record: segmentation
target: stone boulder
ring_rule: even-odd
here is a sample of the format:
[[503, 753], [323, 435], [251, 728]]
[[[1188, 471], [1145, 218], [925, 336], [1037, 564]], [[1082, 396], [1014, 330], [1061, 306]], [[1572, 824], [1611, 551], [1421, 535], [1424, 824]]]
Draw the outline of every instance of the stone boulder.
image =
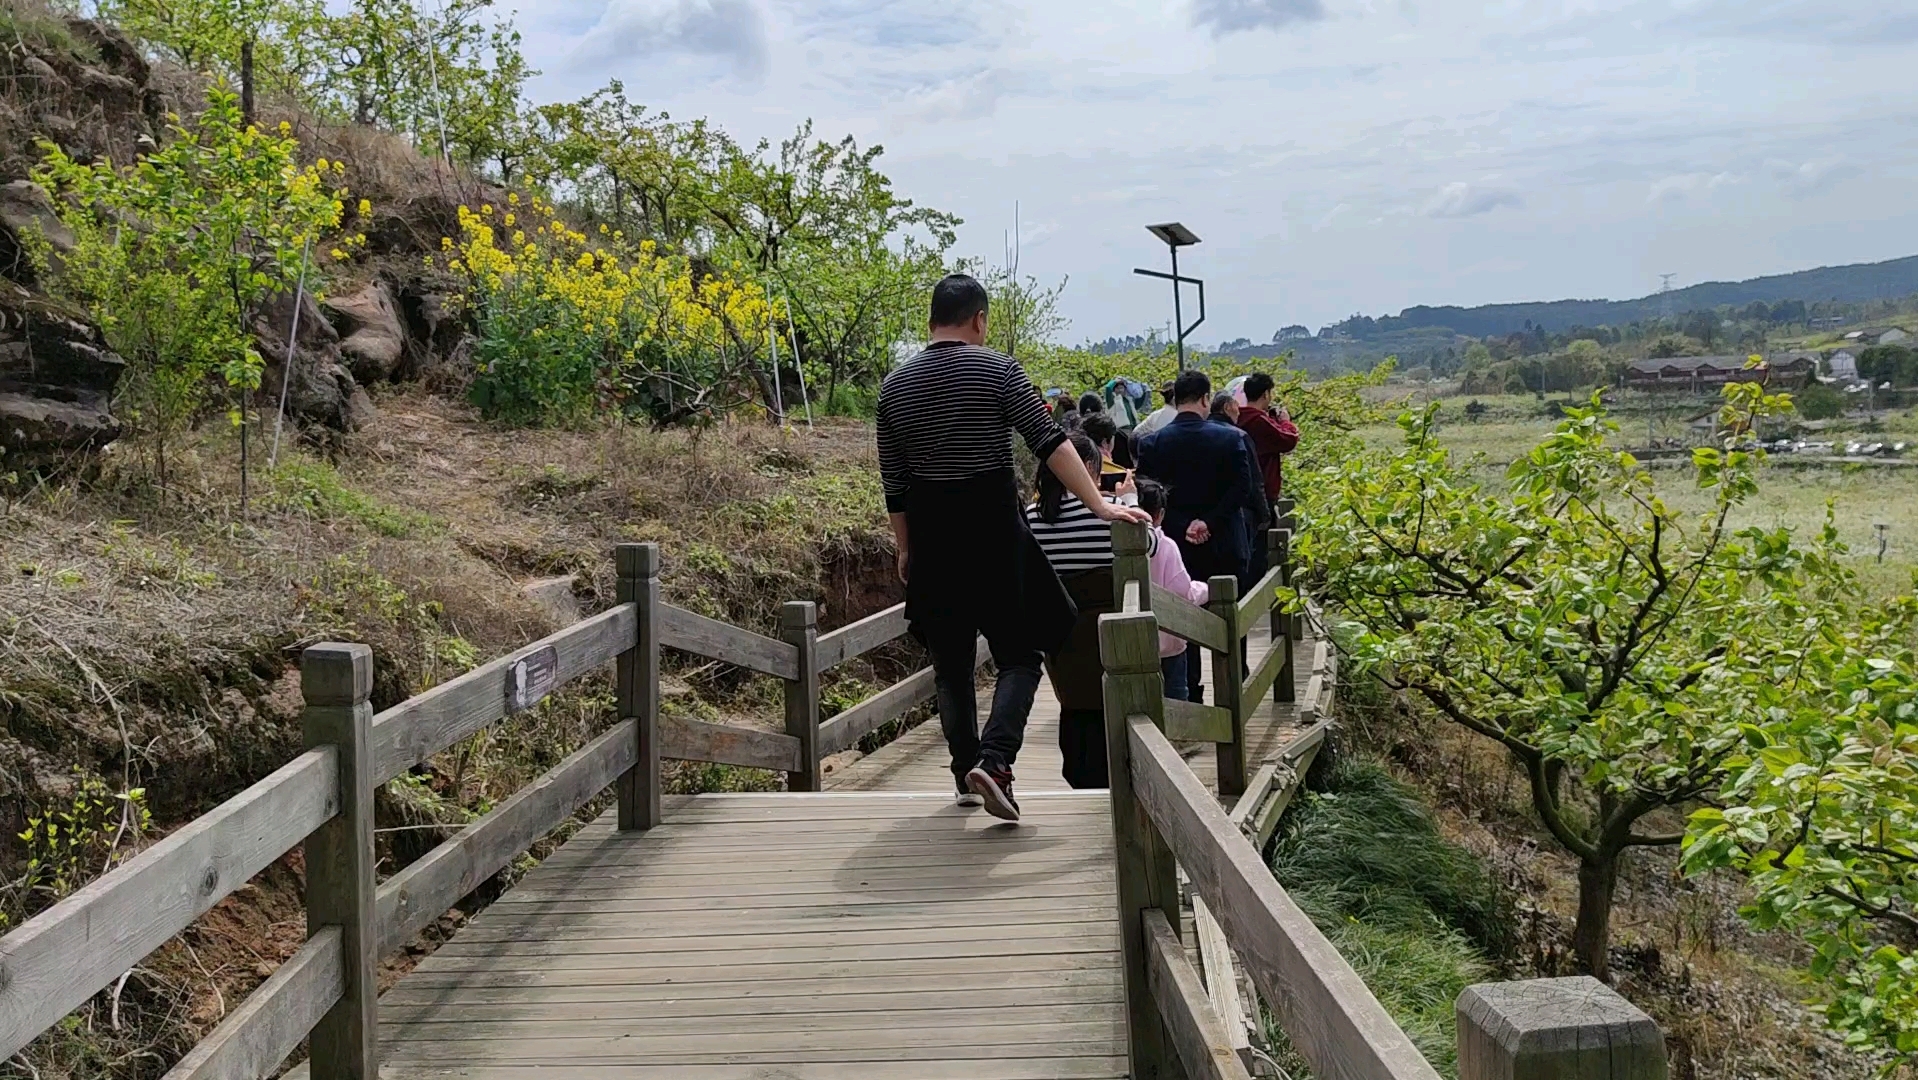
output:
[[289, 292], [266, 307], [256, 319], [253, 327], [256, 343], [266, 364], [261, 392], [263, 401], [277, 403], [284, 380], [289, 417], [342, 432], [356, 431], [376, 414], [370, 399], [347, 367], [340, 349], [340, 337], [309, 292], [301, 296], [298, 337], [289, 366], [287, 350], [294, 309], [294, 295]]
[[99, 449], [119, 436], [121, 428], [110, 412], [112, 397], [126, 365], [107, 345], [99, 330], [82, 316], [11, 283], [0, 283], [0, 443], [5, 466], [57, 464], [72, 455]]
[[0, 186], [0, 276], [28, 286], [36, 284], [37, 274], [29, 256], [25, 236], [29, 234], [43, 237], [50, 245], [56, 257], [72, 250], [75, 240], [74, 234], [57, 216], [50, 198], [42, 188], [28, 180], [17, 180]]
[[339, 352], [354, 377], [363, 385], [393, 379], [406, 355], [406, 332], [392, 288], [385, 281], [375, 280], [349, 295], [328, 298], [323, 305], [327, 318], [339, 336]]

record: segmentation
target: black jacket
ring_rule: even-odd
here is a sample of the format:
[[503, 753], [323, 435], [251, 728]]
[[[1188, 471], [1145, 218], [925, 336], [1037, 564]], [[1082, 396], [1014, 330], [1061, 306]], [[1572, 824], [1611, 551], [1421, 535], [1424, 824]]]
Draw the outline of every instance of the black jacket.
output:
[[[1139, 472], [1167, 486], [1167, 511], [1163, 528], [1178, 544], [1194, 579], [1224, 574], [1239, 575], [1247, 556], [1246, 510], [1250, 499], [1249, 483], [1255, 473], [1241, 432], [1233, 427], [1212, 422], [1200, 415], [1180, 412], [1171, 423], [1140, 441]], [[1184, 533], [1194, 519], [1205, 521], [1211, 536], [1206, 544], [1191, 544]]]

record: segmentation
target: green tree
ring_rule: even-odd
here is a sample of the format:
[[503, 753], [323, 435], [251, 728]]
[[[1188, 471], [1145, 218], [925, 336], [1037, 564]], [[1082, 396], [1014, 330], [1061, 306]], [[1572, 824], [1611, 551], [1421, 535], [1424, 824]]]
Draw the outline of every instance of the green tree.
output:
[[308, 245], [339, 224], [343, 206], [327, 172], [298, 164], [298, 143], [284, 130], [269, 134], [242, 122], [238, 97], [218, 83], [208, 91], [206, 109], [188, 126], [176, 120], [169, 143], [132, 166], [76, 162], [51, 142], [41, 142], [44, 158], [34, 178], [56, 195], [61, 219], [75, 232], [76, 244], [52, 276], [54, 291], [85, 306], [131, 369], [123, 403], [136, 429], [153, 437], [160, 482], [166, 484], [166, 447], [198, 414], [214, 374], [227, 387], [231, 418], [245, 439], [245, 400], [261, 383], [263, 361], [250, 334], [250, 323], [264, 301], [291, 288]]
[[1597, 406], [1572, 410], [1551, 435], [1510, 468], [1503, 491], [1482, 486], [1433, 438], [1436, 407], [1400, 418], [1406, 441], [1399, 452], [1347, 460], [1300, 485], [1310, 524], [1299, 541], [1299, 557], [1344, 622], [1339, 634], [1361, 667], [1391, 687], [1419, 697], [1441, 716], [1504, 747], [1529, 779], [1532, 805], [1548, 834], [1580, 863], [1574, 954], [1588, 972], [1606, 973], [1613, 896], [1622, 857], [1633, 846], [1678, 844], [1682, 834], [1663, 814], [1717, 789], [1743, 737], [1737, 718], [1779, 654], [1800, 645], [1806, 624], [1843, 585], [1826, 544], [1798, 548], [1787, 533], [1735, 532], [1727, 521], [1757, 487], [1752, 422], [1790, 404], [1754, 383], [1728, 386], [1717, 445], [1696, 451], [1695, 478], [1713, 497], [1710, 511], [1692, 521], [1657, 498], [1649, 472], [1607, 441], [1616, 429]]
[[1741, 718], [1744, 743], [1727, 761], [1727, 779], [1712, 805], [1692, 814], [1684, 862], [1690, 872], [1731, 865], [1748, 874], [1755, 894], [1741, 912], [1758, 928], [1800, 932], [1813, 948], [1812, 974], [1824, 983], [1826, 1020], [1855, 1048], [1888, 1052], [1907, 1066], [1918, 1065], [1918, 671], [1912, 645], [1918, 602], [1907, 596], [1861, 609], [1857, 622], [1824, 626], [1772, 661], [1772, 683], [1760, 688]]

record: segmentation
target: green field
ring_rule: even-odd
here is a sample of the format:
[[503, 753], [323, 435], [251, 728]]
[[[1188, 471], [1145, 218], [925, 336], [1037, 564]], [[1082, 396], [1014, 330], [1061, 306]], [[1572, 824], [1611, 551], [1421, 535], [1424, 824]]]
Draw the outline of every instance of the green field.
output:
[[[1765, 467], [1759, 494], [1739, 510], [1738, 524], [1791, 528], [1803, 535], [1820, 528], [1829, 504], [1841, 539], [1850, 549], [1853, 566], [1872, 595], [1887, 595], [1912, 588], [1912, 572], [1918, 569], [1918, 466], [1809, 465], [1782, 455]], [[1487, 483], [1501, 483], [1505, 467], [1537, 442], [1556, 423], [1530, 395], [1478, 398], [1488, 409], [1477, 421], [1464, 417], [1465, 398], [1442, 398], [1440, 436], [1455, 453], [1479, 460]], [[1688, 419], [1704, 410], [1695, 406], [1648, 411], [1623, 407], [1614, 415], [1621, 447], [1636, 450], [1647, 444], [1648, 435], [1686, 442], [1693, 438]], [[1871, 430], [1860, 421], [1821, 432], [1818, 438], [1843, 442], [1848, 436], [1918, 440], [1918, 412], [1881, 413]], [[1689, 468], [1679, 462], [1655, 467], [1659, 491], [1671, 505], [1704, 510], [1710, 498], [1694, 486]], [[1362, 430], [1368, 446], [1394, 447], [1401, 434], [1395, 424], [1385, 423]], [[1887, 525], [1888, 549], [1880, 563], [1875, 524]]]

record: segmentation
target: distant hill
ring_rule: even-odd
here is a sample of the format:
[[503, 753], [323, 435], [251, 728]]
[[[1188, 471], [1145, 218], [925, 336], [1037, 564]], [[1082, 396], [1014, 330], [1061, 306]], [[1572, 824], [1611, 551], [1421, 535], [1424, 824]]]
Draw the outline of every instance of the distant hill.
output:
[[1405, 309], [1398, 315], [1354, 322], [1371, 322], [1359, 334], [1426, 328], [1444, 328], [1477, 338], [1526, 330], [1526, 322], [1551, 332], [1579, 326], [1623, 325], [1660, 316], [1727, 305], [1742, 306], [1759, 300], [1769, 304], [1785, 301], [1859, 303], [1903, 298], [1918, 293], [1918, 255], [1883, 262], [1826, 267], [1735, 282], [1707, 282], [1631, 300], [1569, 300], [1482, 305], [1473, 307], [1421, 305]]

